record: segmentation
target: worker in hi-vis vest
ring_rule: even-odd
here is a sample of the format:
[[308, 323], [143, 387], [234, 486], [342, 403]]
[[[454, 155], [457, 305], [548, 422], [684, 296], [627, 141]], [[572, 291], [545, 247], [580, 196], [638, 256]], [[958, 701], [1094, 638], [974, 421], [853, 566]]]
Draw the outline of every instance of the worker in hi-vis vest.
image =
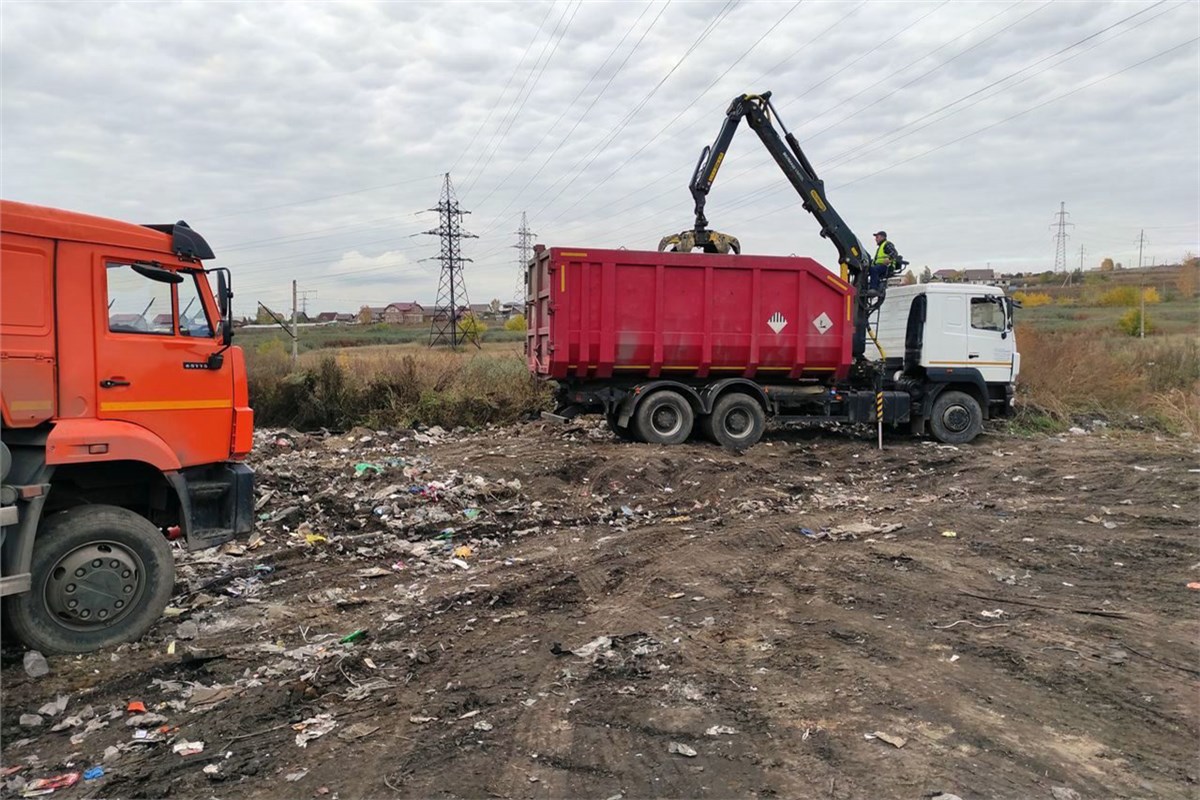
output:
[[869, 271], [869, 290], [879, 290], [881, 286], [887, 279], [893, 267], [899, 268], [901, 261], [900, 257], [893, 243], [889, 241], [885, 231], [879, 231], [874, 234], [877, 250]]

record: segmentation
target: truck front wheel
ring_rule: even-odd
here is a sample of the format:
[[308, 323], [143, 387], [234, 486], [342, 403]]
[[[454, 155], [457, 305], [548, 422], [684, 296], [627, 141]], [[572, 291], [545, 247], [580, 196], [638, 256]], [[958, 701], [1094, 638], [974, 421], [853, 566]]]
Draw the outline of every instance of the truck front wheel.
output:
[[960, 391], [945, 391], [938, 396], [934, 403], [928, 422], [934, 437], [941, 442], [951, 444], [963, 444], [971, 441], [982, 432], [982, 413], [978, 402], [970, 395]]
[[694, 416], [691, 406], [681, 394], [670, 390], [659, 390], [641, 401], [635, 413], [636, 429], [646, 442], [654, 444], [678, 444], [686, 441], [692, 432]]
[[765, 430], [766, 424], [766, 415], [761, 405], [752, 397], [739, 392], [722, 396], [714, 406], [711, 414], [701, 422], [706, 438], [725, 447], [743, 449], [748, 448], [759, 441]]
[[102, 505], [88, 505], [65, 510], [46, 519], [38, 530], [31, 566], [32, 591], [5, 599], [4, 612], [7, 628], [28, 646], [45, 652], [82, 653], [140, 638], [160, 616], [171, 595], [174, 583], [174, 566], [171, 548], [159, 530], [145, 518], [124, 508]]

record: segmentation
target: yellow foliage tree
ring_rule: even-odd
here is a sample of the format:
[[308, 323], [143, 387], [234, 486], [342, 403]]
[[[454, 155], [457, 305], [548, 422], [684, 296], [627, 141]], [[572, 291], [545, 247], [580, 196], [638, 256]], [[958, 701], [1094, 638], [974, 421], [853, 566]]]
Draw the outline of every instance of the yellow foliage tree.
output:
[[1194, 257], [1184, 261], [1179, 275], [1176, 280], [1175, 287], [1183, 298], [1188, 299], [1195, 297], [1200, 286], [1200, 261]]
[[1051, 296], [1045, 293], [1017, 291], [1013, 293], [1013, 298], [1025, 308], [1033, 308], [1048, 305], [1053, 302]]
[[1104, 272], [1109, 272], [1114, 270], [1114, 263], [1112, 258], [1104, 258], [1100, 265], [1100, 270]]
[[504, 329], [510, 331], [524, 331], [527, 327], [527, 323], [524, 314], [518, 313], [506, 321], [504, 325]]

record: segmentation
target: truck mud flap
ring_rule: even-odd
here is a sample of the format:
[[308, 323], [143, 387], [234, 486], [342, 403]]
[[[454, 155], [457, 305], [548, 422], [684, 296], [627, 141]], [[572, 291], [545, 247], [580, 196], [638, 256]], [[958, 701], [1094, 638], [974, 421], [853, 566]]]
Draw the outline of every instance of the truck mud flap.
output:
[[185, 470], [167, 476], [178, 493], [180, 505], [180, 522], [189, 550], [198, 550], [218, 545], [237, 536], [250, 533], [253, 528], [254, 516], [253, 470], [244, 464], [230, 462], [206, 467]]

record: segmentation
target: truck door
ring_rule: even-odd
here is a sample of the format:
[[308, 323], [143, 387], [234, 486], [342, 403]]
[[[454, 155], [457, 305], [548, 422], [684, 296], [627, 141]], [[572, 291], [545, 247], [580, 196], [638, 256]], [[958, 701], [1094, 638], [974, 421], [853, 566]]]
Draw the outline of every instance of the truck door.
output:
[[1006, 312], [1004, 297], [1000, 295], [984, 295], [970, 297], [970, 325], [967, 335], [967, 357], [969, 362], [978, 369], [986, 383], [1008, 383], [1012, 378], [1014, 345], [1009, 316]]
[[[207, 358], [219, 350], [215, 306], [204, 272], [176, 263], [153, 268], [144, 259], [104, 257], [97, 271], [95, 295], [101, 304], [96, 315], [96, 380], [97, 414], [98, 418], [127, 421], [153, 431], [175, 452], [184, 466], [224, 461], [229, 458], [232, 430], [232, 369], [228, 366], [210, 370]], [[172, 276], [179, 279], [177, 283], [163, 280]]]

